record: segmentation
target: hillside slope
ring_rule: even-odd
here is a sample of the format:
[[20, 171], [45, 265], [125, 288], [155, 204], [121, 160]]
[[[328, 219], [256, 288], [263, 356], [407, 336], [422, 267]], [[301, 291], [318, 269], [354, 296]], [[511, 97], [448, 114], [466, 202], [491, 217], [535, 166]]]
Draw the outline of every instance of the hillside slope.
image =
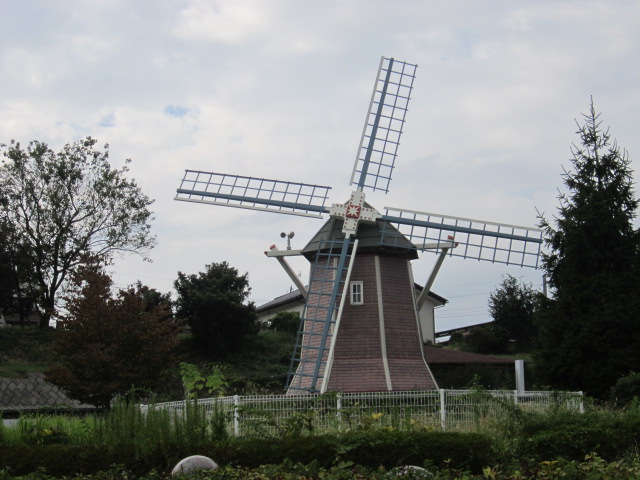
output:
[[30, 372], [44, 372], [55, 360], [55, 355], [52, 348], [56, 333], [54, 329], [41, 330], [35, 327], [8, 327], [0, 329], [0, 377], [23, 377]]

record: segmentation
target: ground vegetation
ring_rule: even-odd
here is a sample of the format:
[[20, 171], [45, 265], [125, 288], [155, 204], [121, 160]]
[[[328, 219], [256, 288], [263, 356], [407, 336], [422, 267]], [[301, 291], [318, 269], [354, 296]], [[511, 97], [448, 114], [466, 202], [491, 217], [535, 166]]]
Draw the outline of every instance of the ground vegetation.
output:
[[[14, 475], [29, 475], [42, 480], [48, 474], [54, 476], [93, 475], [97, 478], [162, 478], [178, 460], [196, 451], [215, 459], [221, 466], [221, 470], [201, 478], [308, 478], [313, 479], [398, 478], [401, 465], [416, 465], [427, 469], [431, 478], [467, 480], [486, 479], [532, 480], [537, 479], [636, 479], [640, 473], [640, 457], [637, 452], [637, 433], [640, 429], [640, 409], [637, 402], [622, 409], [601, 408], [587, 403], [584, 414], [561, 404], [541, 412], [534, 412], [524, 406], [504, 405], [499, 417], [484, 417], [483, 403], [478, 401], [474, 410], [477, 420], [467, 432], [443, 432], [415, 422], [399, 422], [394, 429], [383, 420], [389, 413], [375, 410], [351, 421], [349, 431], [319, 429], [314, 424], [318, 411], [298, 412], [282, 420], [280, 429], [253, 434], [249, 430], [239, 437], [232, 436], [224, 426], [234, 421], [221, 410], [206, 410], [194, 402], [188, 402], [179, 414], [160, 409], [150, 409], [144, 414], [137, 406], [120, 403], [107, 414], [79, 418], [38, 415], [24, 415], [15, 427], [0, 427], [0, 478], [6, 479]], [[256, 410], [241, 415], [268, 416], [269, 412]], [[308, 422], [295, 421], [300, 416], [308, 416]], [[293, 471], [297, 476], [287, 477]]]

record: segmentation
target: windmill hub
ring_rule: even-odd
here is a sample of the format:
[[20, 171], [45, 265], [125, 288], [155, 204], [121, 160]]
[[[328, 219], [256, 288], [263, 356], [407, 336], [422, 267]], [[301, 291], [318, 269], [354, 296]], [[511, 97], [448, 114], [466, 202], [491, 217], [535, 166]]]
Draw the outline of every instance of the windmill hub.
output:
[[373, 208], [365, 206], [365, 196], [364, 192], [358, 191], [353, 191], [349, 201], [345, 204], [334, 204], [329, 208], [329, 212], [332, 217], [343, 219], [343, 232], [346, 236], [355, 235], [359, 222], [375, 223], [377, 219], [381, 218], [381, 214]]

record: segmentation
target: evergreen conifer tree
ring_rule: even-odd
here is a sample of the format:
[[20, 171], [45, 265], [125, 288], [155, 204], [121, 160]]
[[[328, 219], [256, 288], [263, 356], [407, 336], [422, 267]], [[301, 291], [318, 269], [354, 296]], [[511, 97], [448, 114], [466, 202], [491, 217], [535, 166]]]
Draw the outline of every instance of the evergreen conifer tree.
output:
[[600, 118], [591, 102], [589, 114], [584, 114], [584, 124], [579, 126], [580, 145], [573, 145], [572, 170], [565, 171], [563, 180], [569, 194], [560, 194], [560, 205], [554, 226], [541, 215], [541, 222], [549, 252], [542, 260], [554, 297], [542, 303], [538, 319], [540, 331], [536, 353], [534, 357], [538, 380], [557, 388], [585, 390], [590, 396], [605, 397], [616, 380], [630, 371], [640, 369], [640, 306], [638, 291], [640, 286], [639, 233], [633, 227], [639, 202], [634, 193], [631, 162], [626, 151], [620, 149], [615, 141], [611, 142], [609, 130], [602, 130]]

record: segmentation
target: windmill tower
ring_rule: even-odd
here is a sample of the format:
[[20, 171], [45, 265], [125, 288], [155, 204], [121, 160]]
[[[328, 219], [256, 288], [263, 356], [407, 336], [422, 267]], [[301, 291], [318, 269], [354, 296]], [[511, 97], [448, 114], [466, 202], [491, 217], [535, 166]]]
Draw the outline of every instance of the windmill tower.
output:
[[[423, 355], [418, 313], [446, 255], [536, 268], [543, 234], [537, 229], [389, 207], [382, 214], [365, 201], [365, 190], [388, 191], [415, 77], [416, 65], [383, 57], [380, 64], [350, 183], [356, 187], [347, 202], [326, 207], [330, 187], [278, 180], [187, 170], [177, 191], [176, 200], [235, 207], [320, 218], [325, 213], [330, 218], [302, 250], [279, 250], [273, 246], [266, 254], [277, 259], [306, 299], [287, 383], [288, 393], [423, 390], [438, 388]], [[434, 251], [439, 257], [420, 295], [415, 295], [411, 261], [418, 258], [418, 251]], [[307, 289], [285, 260], [289, 255], [303, 255], [312, 263]]]

